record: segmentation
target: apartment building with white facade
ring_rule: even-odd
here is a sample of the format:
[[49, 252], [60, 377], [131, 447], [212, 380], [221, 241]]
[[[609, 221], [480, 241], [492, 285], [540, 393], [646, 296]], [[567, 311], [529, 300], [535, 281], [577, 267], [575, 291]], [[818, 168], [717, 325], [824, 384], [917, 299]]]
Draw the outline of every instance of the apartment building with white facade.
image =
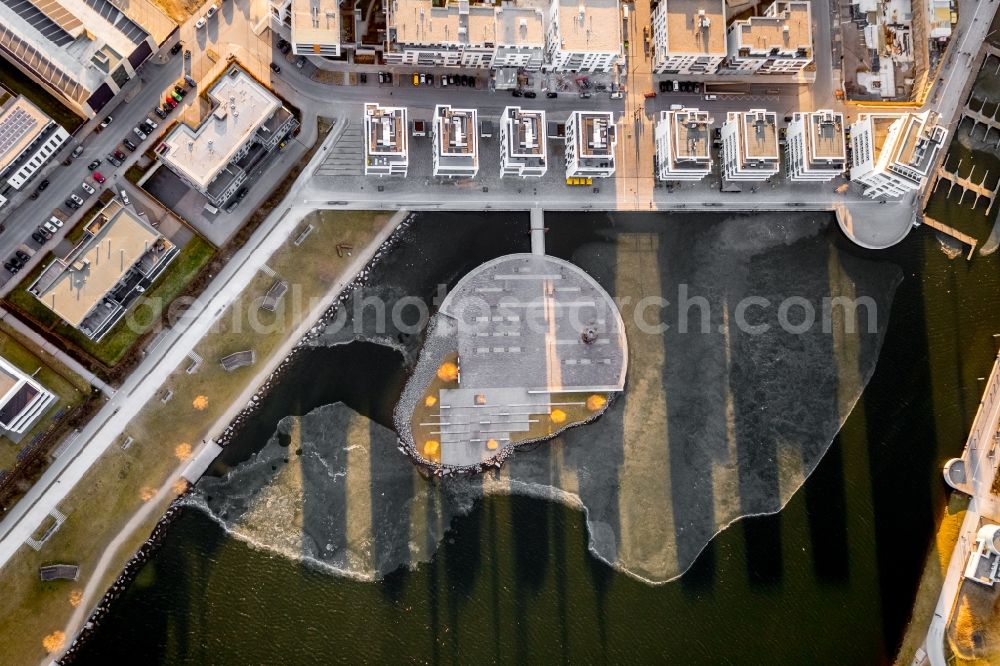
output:
[[367, 103], [364, 108], [365, 175], [390, 176], [406, 176], [408, 169], [408, 113], [406, 107], [386, 107], [373, 103]]
[[850, 179], [864, 186], [864, 195], [873, 198], [899, 198], [922, 187], [935, 165], [937, 156], [947, 136], [947, 130], [938, 124], [938, 115], [926, 111], [921, 113], [890, 114], [862, 113], [850, 127], [851, 155]]
[[288, 14], [292, 49], [294, 54], [339, 57], [342, 52], [342, 22], [338, 0], [287, 0], [283, 4]]
[[565, 161], [567, 178], [576, 177], [607, 178], [615, 173], [615, 151], [617, 143], [617, 130], [612, 112], [588, 111], [576, 110], [570, 115], [565, 124]]
[[546, 69], [562, 72], [608, 72], [621, 59], [622, 53], [621, 15], [618, 0], [552, 0], [549, 11], [546, 44]]
[[779, 151], [776, 113], [760, 109], [755, 109], [745, 112], [729, 112], [721, 131], [723, 147], [722, 154], [722, 166], [725, 179], [731, 181], [763, 181], [779, 173]]
[[197, 128], [181, 122], [153, 148], [158, 158], [184, 182], [205, 196], [212, 205], [220, 206], [230, 199], [249, 178], [251, 172], [298, 124], [295, 118], [276, 96], [236, 65], [232, 65], [208, 90], [207, 97], [213, 104], [212, 110]]
[[810, 2], [802, 0], [778, 0], [768, 7], [762, 16], [753, 16], [744, 20], [734, 21], [729, 27], [727, 33], [728, 62], [726, 67], [748, 74], [793, 74], [801, 71], [814, 61]]
[[541, 0], [509, 0], [496, 5], [487, 3], [471, 3], [467, 0], [448, 0], [441, 6], [437, 6], [430, 0], [389, 0], [387, 21], [388, 45], [384, 58], [387, 64], [421, 66], [447, 66], [471, 68], [514, 67], [536, 70], [541, 67], [545, 49], [545, 3]]
[[690, 108], [677, 110], [661, 111], [654, 130], [655, 149], [655, 170], [657, 178], [662, 181], [696, 181], [702, 179], [711, 172], [712, 163], [711, 154], [711, 127], [714, 121], [708, 112]]
[[524, 110], [517, 106], [509, 106], [504, 109], [500, 121], [501, 175], [526, 178], [543, 176], [547, 170], [546, 139], [547, 135], [545, 110]]
[[5, 358], [0, 357], [0, 428], [7, 434], [16, 436], [24, 434], [51, 405], [57, 400], [55, 395], [44, 387], [31, 376], [16, 367]]
[[726, 0], [661, 0], [652, 10], [653, 38], [653, 71], [658, 74], [698, 75], [714, 73], [725, 60], [727, 54], [726, 31]]
[[69, 133], [32, 103], [22, 96], [8, 98], [0, 110], [0, 177], [10, 186], [17, 190], [21, 189], [48, 161], [69, 138]]
[[112, 100], [137, 73], [138, 69], [177, 26], [159, 10], [144, 0], [113, 3], [109, 0], [62, 0], [55, 2], [40, 0], [24, 0], [20, 2], [0, 2], [0, 54], [44, 89], [55, 96], [76, 113], [87, 118], [93, 117]]
[[433, 175], [437, 177], [474, 177], [478, 172], [479, 167], [478, 154], [478, 113], [476, 109], [458, 109], [439, 104], [435, 107], [432, 128]]
[[786, 130], [785, 167], [787, 176], [793, 181], [827, 181], [844, 174], [846, 167], [846, 145], [844, 119], [843, 114], [829, 110], [819, 110], [812, 112], [795, 112]]

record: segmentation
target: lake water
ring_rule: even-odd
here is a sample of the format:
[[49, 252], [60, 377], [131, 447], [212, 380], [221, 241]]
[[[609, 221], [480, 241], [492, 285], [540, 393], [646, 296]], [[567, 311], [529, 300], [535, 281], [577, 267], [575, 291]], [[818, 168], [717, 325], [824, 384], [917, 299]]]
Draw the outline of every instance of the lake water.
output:
[[[376, 582], [357, 581], [250, 545], [231, 536], [203, 511], [191, 507], [172, 525], [164, 543], [80, 655], [82, 664], [144, 658], [157, 663], [292, 663], [434, 661], [644, 661], [669, 658], [676, 663], [882, 663], [892, 658], [904, 630], [930, 538], [945, 498], [939, 465], [960, 451], [980, 397], [978, 377], [986, 376], [995, 353], [992, 334], [1000, 331], [996, 257], [948, 260], [932, 232], [918, 228], [902, 245], [884, 252], [863, 251], [845, 240], [833, 222], [825, 222], [816, 237], [788, 241], [818, 247], [845, 266], [864, 265], [901, 274], [877, 365], [863, 393], [816, 469], [779, 514], [740, 520], [713, 539], [679, 580], [655, 585], [641, 582], [597, 559], [587, 548], [591, 538], [583, 512], [556, 503], [518, 496], [488, 495], [454, 520], [429, 562], [416, 561]], [[318, 348], [302, 356], [215, 467], [220, 472], [241, 464], [272, 437], [280, 419], [339, 401], [383, 425], [391, 425], [391, 410], [407, 374], [403, 355], [369, 342]], [[451, 283], [484, 259], [527, 248], [527, 216], [444, 214], [417, 223], [409, 236], [411, 247], [382, 269], [404, 277], [412, 291], [428, 299], [437, 282]], [[609, 233], [636, 230], [670, 239], [696, 238], [701, 226], [719, 222], [709, 216], [548, 216], [550, 253], [568, 257], [585, 244], [606, 241]], [[802, 268], [789, 265], [787, 281], [794, 285]], [[586, 428], [574, 432], [575, 441], [586, 442]], [[656, 226], [673, 225], [666, 236]]]

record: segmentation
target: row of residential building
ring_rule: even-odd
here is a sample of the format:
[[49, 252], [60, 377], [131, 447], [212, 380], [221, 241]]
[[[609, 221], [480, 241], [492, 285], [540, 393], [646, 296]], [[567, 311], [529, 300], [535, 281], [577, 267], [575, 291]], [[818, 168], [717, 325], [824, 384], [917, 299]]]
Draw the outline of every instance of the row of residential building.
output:
[[[898, 197], [923, 185], [946, 138], [946, 131], [929, 112], [896, 114], [861, 114], [854, 124], [846, 129], [843, 114], [828, 110], [795, 113], [788, 124], [782, 141], [776, 113], [761, 109], [727, 113], [716, 141], [711, 137], [715, 120], [707, 111], [691, 108], [662, 110], [654, 128], [656, 178], [662, 181], [694, 181], [711, 174], [713, 166], [713, 142], [720, 148], [720, 171], [727, 181], [764, 181], [780, 173], [783, 160], [787, 179], [797, 182], [825, 182], [849, 172], [850, 179], [864, 185], [867, 197]], [[605, 178], [615, 174], [616, 126], [612, 112], [573, 111], [566, 121], [564, 134], [566, 177]], [[479, 171], [478, 110], [437, 105], [431, 123], [434, 177], [474, 177]], [[500, 175], [527, 178], [544, 176], [548, 168], [546, 112], [507, 106], [500, 117]], [[409, 125], [407, 108], [365, 105], [365, 174], [383, 176], [406, 176], [409, 164]]]
[[[480, 160], [478, 143], [480, 128], [477, 110], [455, 108], [448, 105], [436, 105], [431, 125], [433, 176], [472, 178], [479, 172]], [[616, 126], [612, 112], [594, 111], [573, 111], [565, 125], [565, 158], [566, 176], [600, 178], [613, 176], [615, 169]], [[516, 106], [509, 106], [504, 109], [499, 122], [500, 152], [500, 171], [503, 176], [529, 178], [544, 176], [548, 169], [547, 147], [548, 131], [545, 110], [526, 110]], [[386, 107], [370, 102], [365, 107], [364, 165], [366, 175], [389, 176], [407, 176], [409, 164], [408, 110], [404, 107]]]
[[[471, 2], [467, 0], [386, 0], [386, 29], [376, 42], [363, 43], [363, 36], [370, 34], [361, 14], [342, 15], [335, 0], [273, 0], [272, 9], [274, 20], [289, 29], [295, 53], [339, 57], [346, 48], [373, 53], [382, 50], [385, 63], [397, 65], [587, 72], [608, 71], [623, 60], [623, 17], [619, 0], [501, 0], [497, 2]], [[777, 0], [760, 15], [727, 24], [725, 0], [659, 0], [652, 11], [652, 34], [654, 71], [661, 74], [713, 74], [722, 67], [734, 73], [786, 74], [800, 71], [812, 63], [813, 51], [810, 3], [805, 0]], [[352, 29], [344, 29], [345, 15], [353, 22]]]
[[0, 108], [0, 177], [5, 185], [18, 190], [35, 175], [69, 138], [68, 132], [28, 100], [21, 96], [15, 96], [9, 98]]

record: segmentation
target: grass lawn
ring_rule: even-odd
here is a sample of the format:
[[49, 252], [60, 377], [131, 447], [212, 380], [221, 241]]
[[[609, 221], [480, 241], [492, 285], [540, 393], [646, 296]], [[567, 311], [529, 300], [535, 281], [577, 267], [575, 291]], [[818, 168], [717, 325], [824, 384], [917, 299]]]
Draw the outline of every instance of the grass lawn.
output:
[[22, 95], [28, 99], [54, 120], [71, 133], [83, 124], [84, 120], [5, 59], [0, 58], [0, 80], [5, 88], [16, 94]]
[[[126, 316], [99, 342], [94, 342], [66, 323], [40, 301], [27, 291], [43, 268], [51, 262], [51, 258], [46, 258], [21, 282], [25, 286], [11, 292], [6, 299], [16, 309], [26, 314], [41, 327], [51, 331], [108, 367], [113, 367], [122, 359], [139, 337], [159, 321], [159, 316], [134, 317]], [[159, 312], [171, 302], [211, 259], [216, 250], [206, 241], [195, 235], [180, 251], [178, 255], [145, 295], [132, 308], [132, 312], [142, 311], [148, 313], [150, 305], [154, 312]]]
[[22, 439], [20, 444], [16, 444], [5, 436], [0, 437], [0, 469], [9, 470], [13, 467], [17, 452], [30, 441], [35, 435], [49, 427], [52, 415], [60, 408], [73, 407], [82, 402], [91, 390], [88, 383], [65, 368], [53, 359], [49, 358], [43, 360], [20, 342], [6, 324], [0, 322], [0, 355], [17, 368], [32, 376], [41, 384], [57, 396], [58, 400]]
[[[194, 349], [205, 361], [196, 373], [188, 375], [186, 361], [173, 371], [164, 385], [175, 393], [167, 404], [154, 397], [125, 430], [136, 441], [126, 452], [114, 445], [98, 460], [60, 508], [69, 518], [39, 553], [22, 547], [4, 570], [4, 594], [0, 596], [0, 640], [7, 663], [38, 663], [45, 655], [42, 638], [64, 627], [72, 612], [70, 593], [82, 589], [101, 554], [102, 545], [110, 541], [143, 502], [143, 490], [163, 486], [189, 450], [186, 446], [218, 433], [208, 431], [252, 381], [257, 371], [253, 366], [226, 373], [217, 362], [221, 356], [244, 349], [255, 349], [258, 366], [272, 357], [290, 332], [305, 320], [311, 300], [321, 298], [342, 276], [352, 257], [338, 257], [330, 249], [337, 243], [354, 245], [356, 254], [369, 244], [390, 218], [386, 213], [341, 211], [313, 215], [309, 221], [317, 227], [299, 248], [291, 245], [298, 232], [270, 258], [267, 264], [289, 283], [289, 289], [274, 314], [259, 310], [259, 303], [274, 279], [261, 273], [221, 318], [221, 324], [206, 335]], [[81, 581], [75, 582], [40, 583], [36, 567], [56, 560], [81, 564]], [[162, 510], [148, 524], [138, 531], [117, 555], [115, 565], [100, 582], [101, 590], [109, 587], [130, 555], [145, 540]]]

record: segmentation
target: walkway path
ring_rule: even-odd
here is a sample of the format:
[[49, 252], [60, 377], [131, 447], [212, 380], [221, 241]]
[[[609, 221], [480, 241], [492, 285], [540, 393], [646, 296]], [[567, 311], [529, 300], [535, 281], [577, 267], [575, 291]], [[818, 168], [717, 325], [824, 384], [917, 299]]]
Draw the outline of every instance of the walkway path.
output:
[[[233, 421], [268, 377], [337, 299], [349, 282], [360, 272], [408, 213], [400, 210], [360, 252], [356, 253], [352, 262], [346, 267], [334, 286], [316, 304], [259, 369], [241, 394], [231, 402], [229, 407], [208, 430], [209, 433], [219, 433]], [[93, 606], [100, 600], [108, 584], [105, 578], [109, 569], [117, 570], [121, 562], [114, 557], [125, 543], [129, 542], [134, 533], [161, 512], [164, 501], [176, 493], [175, 486], [191, 461], [183, 461], [167, 478], [153, 497], [134, 514], [106, 547], [93, 572], [88, 572], [89, 577], [81, 602], [74, 612], [65, 629], [66, 636], [74, 636], [81, 628], [84, 621], [94, 610]], [[312, 208], [288, 209], [286, 219], [294, 222], [289, 228], [293, 231]], [[202, 449], [211, 442], [203, 442], [191, 458], [197, 459]], [[284, 234], [283, 240], [288, 240], [288, 234]]]
[[115, 389], [107, 384], [73, 358], [47, 340], [15, 316], [11, 315], [6, 309], [0, 307], [0, 321], [4, 321], [12, 328], [38, 346], [39, 350], [43, 354], [47, 354], [53, 357], [73, 372], [100, 390], [111, 399], [116, 393]]
[[[287, 239], [299, 223], [294, 215], [288, 215], [290, 206], [286, 204], [269, 215], [242, 249], [238, 251], [192, 306], [185, 317], [169, 330], [101, 411], [86, 425], [68, 449], [53, 462], [39, 480], [0, 522], [0, 567], [4, 566], [47, 516], [72, 490], [99, 457], [107, 450], [146, 403], [158, 394], [169, 374], [180, 365], [198, 342], [215, 324], [219, 316], [242, 292], [270, 257]], [[333, 131], [293, 187], [286, 202], [297, 200], [299, 190], [336, 136]], [[304, 127], [304, 132], [316, 130]]]

